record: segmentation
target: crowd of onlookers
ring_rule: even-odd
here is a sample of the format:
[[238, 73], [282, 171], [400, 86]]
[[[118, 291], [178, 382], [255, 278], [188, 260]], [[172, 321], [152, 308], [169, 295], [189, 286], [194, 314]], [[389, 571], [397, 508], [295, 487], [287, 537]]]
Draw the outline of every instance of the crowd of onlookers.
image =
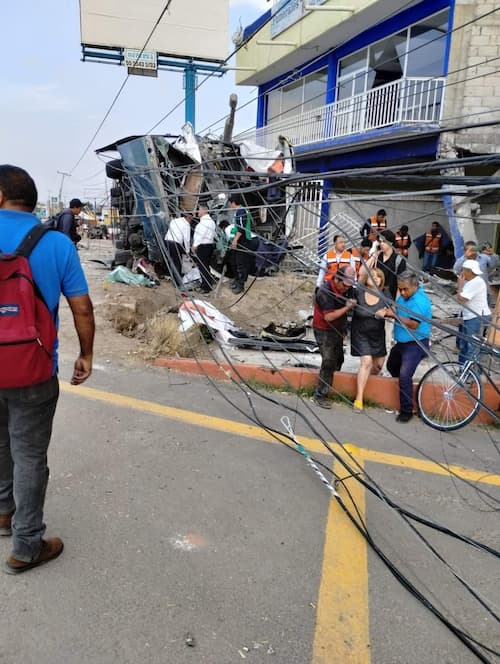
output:
[[[351, 355], [360, 358], [356, 395], [353, 405], [356, 412], [364, 411], [364, 393], [369, 376], [379, 374], [384, 365], [391, 376], [399, 378], [400, 407], [397, 417], [398, 422], [407, 422], [413, 417], [413, 377], [419, 363], [428, 355], [433, 304], [423, 288], [424, 274], [434, 275], [439, 255], [452, 246], [450, 238], [437, 222], [433, 222], [427, 231], [413, 241], [405, 224], [395, 232], [389, 229], [385, 210], [380, 210], [362, 225], [358, 246], [347, 248], [347, 238], [341, 233], [334, 236], [332, 245], [321, 259], [314, 298], [313, 329], [322, 358], [317, 387], [313, 399], [320, 407], [331, 408], [332, 402], [328, 397], [335, 372], [341, 368], [344, 361], [344, 345], [349, 326]], [[200, 270], [202, 293], [209, 293], [213, 286], [210, 262], [217, 240], [222, 235], [227, 253], [225, 259], [232, 275], [231, 288], [234, 294], [243, 293], [256, 249], [251, 216], [237, 195], [229, 197], [229, 205], [234, 213], [232, 223], [226, 222], [217, 227], [204, 203], [199, 204], [197, 212], [199, 220], [194, 226], [194, 215], [186, 212], [180, 217], [171, 221], [165, 239], [170, 274], [177, 285], [182, 286], [182, 256], [191, 255]], [[473, 355], [475, 349], [470, 339], [484, 330], [491, 316], [492, 297], [487, 276], [500, 262], [489, 243], [479, 249], [474, 242], [466, 242], [463, 256], [452, 265], [458, 279], [457, 304], [461, 305], [461, 325], [458, 333], [459, 361], [463, 363]], [[408, 263], [409, 248], [415, 243], [422, 261], [422, 271], [414, 270]], [[388, 354], [389, 334], [393, 337]]]
[[[333, 245], [322, 258], [314, 298], [313, 328], [322, 358], [318, 382], [313, 399], [320, 407], [331, 408], [332, 402], [328, 397], [335, 372], [341, 368], [344, 360], [344, 341], [350, 324], [350, 355], [360, 358], [354, 411], [360, 412], [364, 410], [363, 395], [369, 376], [379, 374], [385, 364], [390, 375], [399, 379], [400, 409], [396, 420], [407, 423], [413, 416], [413, 376], [419, 363], [428, 354], [432, 315], [432, 304], [423, 287], [424, 273], [434, 274], [438, 254], [449, 239], [436, 221], [421, 238], [422, 271], [414, 270], [407, 263], [408, 251], [412, 243], [407, 226], [403, 226], [395, 233], [388, 229], [385, 211], [380, 209], [377, 214], [367, 220], [361, 229], [361, 239], [358, 247], [346, 248], [346, 239], [341, 233], [334, 236]], [[487, 276], [500, 262], [489, 243], [479, 249], [474, 242], [466, 242], [463, 256], [453, 266], [458, 279], [457, 302], [461, 307], [461, 323], [457, 337], [459, 348], [459, 361], [463, 363], [475, 353], [473, 336], [482, 334], [490, 321], [492, 297]], [[387, 358], [387, 321], [393, 323], [393, 343]]]

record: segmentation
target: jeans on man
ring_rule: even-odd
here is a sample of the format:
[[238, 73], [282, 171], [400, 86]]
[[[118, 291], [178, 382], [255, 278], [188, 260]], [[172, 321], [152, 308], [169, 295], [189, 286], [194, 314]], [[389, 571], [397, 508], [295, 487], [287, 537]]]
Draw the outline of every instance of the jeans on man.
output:
[[459, 363], [463, 365], [468, 360], [472, 360], [477, 350], [477, 342], [471, 341], [470, 337], [473, 335], [481, 337], [482, 327], [484, 323], [482, 317], [477, 316], [463, 321], [461, 325], [461, 335], [459, 339]]
[[344, 361], [343, 344], [343, 335], [335, 329], [322, 330], [314, 327], [314, 332], [315, 338], [318, 344], [321, 356], [321, 364], [318, 382], [315, 392], [315, 397], [327, 397], [333, 381], [334, 372], [340, 370]]
[[0, 389], [0, 514], [5, 515], [15, 511], [12, 522], [13, 540], [13, 555], [17, 560], [30, 562], [38, 555], [45, 530], [43, 519], [43, 510], [49, 473], [47, 462], [47, 452], [52, 431], [52, 425], [59, 394], [59, 385], [57, 376], [53, 376], [49, 381], [29, 387], [21, 388]]
[[424, 254], [422, 267], [423, 271], [428, 273], [433, 276], [434, 271], [438, 258], [438, 253], [433, 253], [425, 250]]
[[429, 339], [418, 340], [404, 343], [399, 342], [394, 345], [390, 352], [387, 364], [387, 368], [391, 375], [399, 378], [400, 413], [412, 414], [413, 410], [413, 376], [418, 365], [423, 358], [428, 354]]

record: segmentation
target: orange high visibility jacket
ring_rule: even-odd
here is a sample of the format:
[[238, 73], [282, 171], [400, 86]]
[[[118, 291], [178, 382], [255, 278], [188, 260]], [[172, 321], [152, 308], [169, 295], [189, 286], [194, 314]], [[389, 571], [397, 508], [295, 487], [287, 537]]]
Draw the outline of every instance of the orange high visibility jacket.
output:
[[357, 274], [359, 271], [361, 263], [359, 255], [356, 249], [354, 248], [351, 250], [345, 250], [339, 257], [333, 248], [326, 253], [326, 262], [327, 262], [324, 280], [327, 281], [332, 279], [340, 267], [347, 267], [349, 266], [354, 268]]
[[372, 241], [372, 242], [376, 240], [378, 233], [383, 230], [386, 230], [387, 226], [387, 222], [385, 218], [382, 222], [379, 222], [377, 216], [375, 215], [369, 219], [371, 231], [368, 235], [368, 239]]
[[425, 233], [425, 251], [432, 253], [438, 253], [439, 251], [441, 240], [441, 233], [437, 233], [434, 237], [430, 230]]
[[407, 259], [409, 251], [408, 250], [411, 243], [410, 235], [401, 235], [398, 231], [395, 235], [395, 250]]

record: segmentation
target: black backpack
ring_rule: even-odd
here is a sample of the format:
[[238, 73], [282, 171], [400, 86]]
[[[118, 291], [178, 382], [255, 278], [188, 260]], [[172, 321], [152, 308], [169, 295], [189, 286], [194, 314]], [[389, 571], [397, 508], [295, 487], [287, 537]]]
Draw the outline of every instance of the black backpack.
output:
[[59, 212], [58, 214], [54, 215], [51, 217], [45, 222], [44, 221], [44, 226], [47, 228], [56, 230], [60, 230], [59, 226], [61, 218], [62, 218], [63, 212]]

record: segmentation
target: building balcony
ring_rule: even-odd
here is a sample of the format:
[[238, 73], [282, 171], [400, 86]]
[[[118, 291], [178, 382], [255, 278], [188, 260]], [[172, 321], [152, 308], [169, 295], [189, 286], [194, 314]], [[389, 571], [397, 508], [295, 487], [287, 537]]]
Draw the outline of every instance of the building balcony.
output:
[[295, 148], [334, 141], [341, 138], [363, 136], [370, 132], [390, 127], [399, 128], [407, 126], [436, 128], [440, 123], [443, 104], [445, 84], [445, 78], [403, 78], [375, 88], [367, 92], [310, 110], [298, 115], [270, 123], [256, 130], [238, 135], [237, 140], [251, 140], [262, 146], [274, 149], [280, 136], [286, 137]]

